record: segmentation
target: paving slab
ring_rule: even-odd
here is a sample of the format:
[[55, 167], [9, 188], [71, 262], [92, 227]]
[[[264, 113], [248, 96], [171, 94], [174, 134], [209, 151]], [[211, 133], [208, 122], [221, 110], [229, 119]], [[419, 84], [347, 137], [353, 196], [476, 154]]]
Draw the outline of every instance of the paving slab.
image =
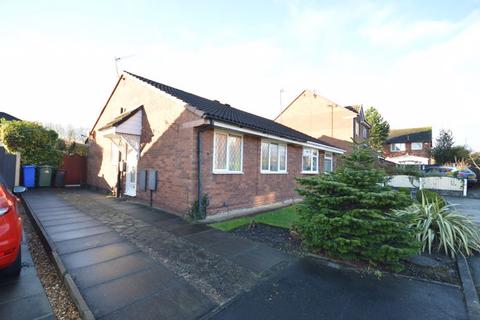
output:
[[30, 320], [33, 319], [54, 319], [50, 304], [39, 279], [24, 235], [24, 239], [22, 243], [22, 269], [19, 277], [9, 277], [0, 271], [0, 319]]
[[52, 234], [69, 231], [77, 230], [94, 227], [103, 226], [100, 222], [93, 220], [90, 221], [82, 222], [74, 224], [61, 225], [46, 227], [47, 230]]
[[59, 232], [51, 233], [50, 235], [53, 241], [60, 241], [69, 240], [77, 238], [81, 238], [97, 234], [105, 233], [113, 231], [112, 230], [112, 229], [108, 227], [103, 225], [98, 225], [100, 226], [96, 226], [87, 228], [81, 228], [76, 230], [72, 230], [63, 232]]
[[280, 263], [291, 259], [288, 255], [280, 251], [275, 250], [265, 245], [259, 245], [254, 248], [250, 250], [244, 252], [232, 257], [232, 260], [255, 273], [261, 274], [274, 267]]
[[167, 274], [163, 273], [159, 267], [155, 266], [153, 268], [117, 279], [111, 281], [91, 288], [86, 289], [83, 291], [85, 299], [89, 305], [93, 313], [98, 317], [102, 316], [128, 306], [133, 302], [145, 298], [162, 290], [166, 290], [169, 284], [177, 280], [175, 276], [171, 273]]
[[65, 254], [89, 249], [115, 243], [126, 241], [127, 240], [116, 232], [112, 231], [110, 232], [104, 233], [81, 238], [74, 239], [56, 242], [56, 249], [59, 254]]
[[61, 219], [43, 222], [42, 221], [42, 225], [46, 227], [51, 226], [66, 224], [71, 224], [81, 222], [90, 221], [94, 219], [85, 215], [84, 217], [74, 218]]
[[[155, 262], [149, 257], [139, 252], [104, 262], [77, 269], [71, 270], [71, 275], [80, 288], [85, 288], [107, 282], [111, 280], [123, 277], [141, 271], [151, 268], [155, 265]], [[159, 266], [158, 267], [159, 276], [170, 272], [165, 268]]]
[[139, 251], [139, 249], [127, 242], [119, 242], [121, 243], [116, 243], [86, 250], [68, 254], [61, 255], [63, 261], [65, 265], [68, 269], [72, 269], [79, 268], [103, 262], [110, 260], [133, 253]]

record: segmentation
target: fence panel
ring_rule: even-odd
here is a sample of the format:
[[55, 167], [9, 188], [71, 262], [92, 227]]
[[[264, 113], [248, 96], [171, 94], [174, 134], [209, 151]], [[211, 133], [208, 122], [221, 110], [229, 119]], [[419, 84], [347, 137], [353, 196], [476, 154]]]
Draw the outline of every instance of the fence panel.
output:
[[0, 173], [3, 178], [4, 182], [6, 183], [8, 188], [13, 188], [16, 184], [16, 175], [18, 174], [17, 165], [17, 155], [8, 153], [4, 148], [5, 147], [0, 147]]

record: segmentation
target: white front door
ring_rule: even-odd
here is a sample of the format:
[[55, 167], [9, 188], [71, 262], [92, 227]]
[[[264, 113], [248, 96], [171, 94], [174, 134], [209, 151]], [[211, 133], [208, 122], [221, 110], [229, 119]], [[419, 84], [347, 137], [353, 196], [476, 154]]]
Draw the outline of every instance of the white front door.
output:
[[126, 159], [126, 173], [125, 190], [125, 194], [131, 196], [136, 196], [137, 174], [138, 152], [132, 148], [128, 147]]

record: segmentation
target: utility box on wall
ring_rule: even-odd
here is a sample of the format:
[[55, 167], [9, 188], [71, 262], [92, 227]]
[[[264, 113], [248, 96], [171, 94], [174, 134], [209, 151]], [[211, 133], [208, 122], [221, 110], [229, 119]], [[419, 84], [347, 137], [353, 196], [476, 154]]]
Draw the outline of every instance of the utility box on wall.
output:
[[147, 188], [147, 189], [152, 191], [156, 191], [157, 187], [157, 170], [152, 169], [148, 169]]
[[146, 191], [147, 189], [147, 170], [140, 170], [139, 173], [139, 187], [140, 191]]

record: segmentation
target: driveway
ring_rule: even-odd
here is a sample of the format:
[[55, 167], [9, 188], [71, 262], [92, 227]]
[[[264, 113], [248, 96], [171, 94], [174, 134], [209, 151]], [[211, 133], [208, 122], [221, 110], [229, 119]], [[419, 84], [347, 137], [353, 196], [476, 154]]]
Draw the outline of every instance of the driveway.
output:
[[7, 277], [0, 272], [0, 319], [30, 320], [33, 319], [54, 319], [50, 304], [39, 279], [28, 247], [24, 236], [22, 247], [22, 268], [20, 276], [17, 278]]
[[462, 213], [468, 216], [469, 216], [475, 221], [480, 224], [480, 199], [475, 198], [455, 197], [445, 197], [448, 202], [452, 204], [455, 204], [458, 210]]
[[36, 190], [22, 195], [29, 210], [36, 218], [46, 234], [51, 247], [58, 255], [66, 271], [66, 277], [71, 277], [95, 317], [105, 319], [158, 319], [194, 319], [202, 316], [236, 296], [248, 290], [260, 280], [291, 262], [294, 258], [273, 248], [212, 229], [204, 225], [192, 225], [177, 217], [161, 211], [83, 190], [67, 191]]
[[461, 288], [452, 286], [385, 275], [382, 279], [324, 267], [306, 258], [294, 257], [270, 247], [201, 225], [192, 225], [173, 215], [137, 204], [82, 190], [26, 192], [25, 199], [47, 232], [65, 266], [97, 319], [114, 319], [194, 319], [200, 317], [213, 317], [217, 319], [382, 319], [467, 319]]
[[235, 301], [225, 309], [215, 315], [213, 319], [231, 320], [256, 319], [270, 320], [285, 319], [307, 320], [314, 319], [336, 319], [340, 320], [361, 319], [369, 320], [378, 319], [400, 320], [417, 319], [430, 320], [456, 319], [468, 319], [461, 289], [454, 286], [431, 283], [386, 275], [381, 279], [368, 275], [361, 275], [354, 272], [337, 270], [317, 264], [314, 260], [303, 259], [272, 279], [268, 280]]

